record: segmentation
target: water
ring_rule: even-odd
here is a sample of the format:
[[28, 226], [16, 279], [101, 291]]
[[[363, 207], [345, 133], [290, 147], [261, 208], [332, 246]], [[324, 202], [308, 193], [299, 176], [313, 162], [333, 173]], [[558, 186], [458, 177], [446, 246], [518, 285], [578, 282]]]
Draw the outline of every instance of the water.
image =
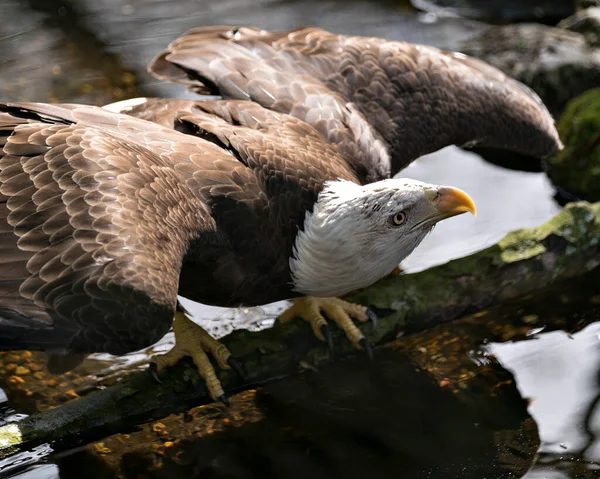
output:
[[600, 303], [595, 286], [600, 279], [600, 270], [585, 277], [567, 282], [524, 300], [512, 301], [418, 335], [411, 336], [376, 351], [373, 364], [362, 357], [336, 363], [233, 396], [229, 409], [217, 404], [201, 407], [151, 422], [125, 434], [111, 436], [81, 450], [52, 456], [61, 478], [80, 477], [81, 471], [91, 471], [98, 477], [155, 477], [334, 477], [386, 477], [432, 478], [593, 477], [600, 453], [598, 411], [598, 359]]
[[[372, 366], [360, 358], [270, 384], [265, 388], [236, 397], [229, 411], [215, 405], [161, 420], [169, 434], [161, 435], [151, 423], [128, 435], [116, 435], [81, 450], [53, 453], [49, 445], [0, 461], [0, 472], [24, 478], [81, 477], [82, 472], [91, 477], [150, 477], [329, 477], [343, 474], [348, 477], [465, 478], [525, 477], [529, 479], [595, 477], [595, 463], [600, 463], [600, 446], [595, 439], [600, 429], [600, 418], [597, 409], [600, 330], [593, 322], [599, 320], [595, 275], [522, 303], [506, 305], [491, 312], [408, 339], [393, 350], [379, 351]], [[0, 99], [84, 102], [102, 104], [138, 95], [191, 96], [179, 86], [158, 83], [145, 72], [145, 66], [160, 49], [186, 29], [209, 24], [246, 23], [274, 30], [313, 25], [340, 32], [408, 40], [453, 49], [463, 40], [488, 28], [481, 22], [415, 12], [404, 2], [245, 1], [83, 0], [68, 2], [0, 0], [0, 31]], [[418, 160], [400, 175], [463, 188], [474, 197], [479, 210], [477, 219], [465, 215], [441, 223], [402, 267], [411, 273], [487, 247], [512, 229], [540, 224], [558, 212], [551, 187], [543, 174], [503, 169], [487, 163], [475, 154], [451, 147]], [[25, 414], [66, 401], [71, 391], [83, 395], [96, 382], [109, 383], [117, 372], [144, 365], [148, 355], [143, 352], [119, 358], [96, 354], [77, 375], [68, 375], [49, 388], [45, 379], [30, 383], [30, 395], [19, 395], [7, 388], [10, 405]], [[285, 302], [242, 311], [192, 305], [196, 320], [218, 337], [236, 327], [256, 329], [269, 326]], [[153, 350], [164, 351], [173, 344], [169, 334]]]

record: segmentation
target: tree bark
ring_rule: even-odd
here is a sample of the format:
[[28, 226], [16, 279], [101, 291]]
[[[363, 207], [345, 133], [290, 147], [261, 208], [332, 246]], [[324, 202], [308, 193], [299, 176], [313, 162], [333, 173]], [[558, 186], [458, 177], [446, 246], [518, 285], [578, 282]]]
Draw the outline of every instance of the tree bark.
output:
[[[393, 313], [379, 319], [377, 328], [370, 324], [360, 326], [372, 345], [380, 345], [395, 339], [399, 333], [416, 332], [505, 300], [522, 296], [547, 286], [559, 280], [583, 274], [600, 265], [600, 203], [572, 203], [552, 219], [539, 227], [512, 232], [496, 244], [479, 252], [415, 274], [392, 276], [346, 298], [352, 301], [382, 309], [392, 309]], [[133, 373], [115, 385], [95, 392], [46, 412], [33, 415], [18, 422], [0, 427], [0, 457], [21, 448], [47, 442], [72, 446], [126, 430], [142, 422], [183, 411], [193, 406], [210, 402], [205, 386], [190, 361], [184, 360], [161, 374], [161, 383], [155, 382], [147, 372]], [[330, 354], [325, 344], [316, 340], [306, 323], [298, 321], [283, 324], [278, 322], [272, 328], [258, 332], [236, 331], [224, 338], [223, 342], [244, 365], [245, 379], [241, 380], [229, 371], [222, 371], [219, 375], [227, 392], [234, 392], [297, 372], [301, 364], [305, 367], [317, 366], [355, 352], [339, 331], [334, 330], [335, 355]]]

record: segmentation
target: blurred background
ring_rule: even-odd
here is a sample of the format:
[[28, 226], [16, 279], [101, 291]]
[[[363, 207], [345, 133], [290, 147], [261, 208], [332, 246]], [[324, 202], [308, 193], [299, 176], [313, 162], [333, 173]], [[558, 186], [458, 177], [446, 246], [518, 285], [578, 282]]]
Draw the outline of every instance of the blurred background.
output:
[[[463, 391], [472, 401], [455, 403], [453, 397], [438, 396], [437, 382], [421, 384], [411, 365], [417, 364], [434, 376], [441, 365], [406, 352], [407, 363], [388, 362], [381, 374], [397, 383], [397, 389], [384, 392], [369, 382], [369, 398], [360, 386], [366, 367], [358, 362], [350, 374], [333, 367], [311, 386], [291, 380], [267, 389], [260, 408], [262, 417], [251, 433], [246, 426], [197, 441], [190, 431], [180, 455], [164, 453], [165, 437], [158, 441], [150, 424], [146, 436], [121, 435], [68, 454], [53, 454], [51, 445], [0, 461], [0, 476], [35, 478], [88, 477], [295, 477], [292, 473], [336, 478], [344, 469], [328, 469], [322, 464], [348, 463], [345, 478], [372, 473], [374, 477], [427, 478], [487, 478], [522, 477], [540, 479], [600, 477], [599, 416], [595, 408], [600, 396], [599, 376], [600, 312], [598, 272], [523, 303], [505, 305], [489, 313], [489, 326], [482, 328], [472, 317], [418, 339], [436, 345], [456, 370], [465, 369], [489, 386], [507, 381], [509, 385], [494, 397], [467, 383]], [[568, 101], [600, 83], [600, 10], [591, 1], [543, 0], [348, 0], [344, 1], [256, 0], [0, 0], [0, 100], [103, 104], [139, 96], [194, 98], [181, 86], [158, 82], [145, 71], [150, 59], [184, 31], [197, 26], [218, 24], [251, 25], [274, 31], [311, 25], [346, 34], [369, 36], [427, 44], [480, 57], [534, 88], [558, 120]], [[538, 226], [561, 210], [552, 186], [539, 162], [495, 152], [471, 152], [452, 146], [418, 160], [399, 174], [439, 184], [450, 184], [468, 191], [478, 204], [478, 219], [464, 215], [442, 223], [402, 265], [406, 273], [415, 272], [488, 247], [513, 229]], [[0, 373], [6, 419], [68, 400], [72, 384], [87, 384], [85, 377], [104, 369], [126, 371], [144, 362], [148, 355], [144, 351], [121, 359], [97, 354], [88, 368], [49, 385], [43, 375], [24, 374], [28, 395], [7, 365], [38, 360], [38, 356], [3, 356]], [[240, 311], [186, 304], [195, 313], [195, 319], [218, 337], [236, 328], [260, 329], [270, 325], [285, 303]], [[311, 406], [281, 415], [273, 414], [273, 404], [289, 404], [290, 398], [306, 407], [316, 401], [311, 392], [317, 387], [325, 399], [339, 388], [348, 388], [350, 416], [333, 414], [311, 423]], [[273, 461], [273, 456], [288, 458], [288, 475], [278, 475], [255, 458], [260, 457]], [[285, 450], [272, 451], [285, 428], [302, 429]], [[304, 455], [307, 436], [325, 458], [316, 465]], [[456, 350], [445, 344], [462, 330], [462, 347]], [[230, 413], [213, 410], [211, 420], [222, 425]], [[174, 344], [169, 334], [152, 351], [164, 351]], [[240, 452], [260, 436], [250, 459]], [[371, 439], [363, 444], [352, 439], [368, 430]], [[365, 411], [374, 418], [371, 422], [356, 418]], [[406, 415], [417, 415], [422, 422], [404, 421]], [[337, 454], [323, 445], [338, 444]]]

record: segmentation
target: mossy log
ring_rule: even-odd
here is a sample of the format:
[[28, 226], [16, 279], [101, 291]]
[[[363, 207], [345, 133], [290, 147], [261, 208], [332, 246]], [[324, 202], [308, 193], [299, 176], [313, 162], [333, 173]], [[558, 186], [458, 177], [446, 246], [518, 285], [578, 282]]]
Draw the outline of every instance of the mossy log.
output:
[[[549, 285], [558, 280], [583, 274], [600, 265], [600, 203], [577, 202], [569, 205], [551, 220], [537, 228], [514, 231], [491, 247], [474, 254], [416, 274], [392, 276], [347, 298], [353, 301], [393, 310], [392, 314], [380, 319], [376, 328], [369, 324], [361, 327], [373, 345], [381, 345], [395, 338], [401, 333], [418, 331], [502, 301], [524, 295]], [[128, 429], [142, 422], [186, 410], [192, 406], [210, 401], [203, 383], [191, 362], [185, 360], [161, 374], [161, 383], [156, 382], [147, 372], [135, 372], [114, 385], [50, 410], [0, 428], [0, 453], [5, 455], [22, 447], [51, 441], [57, 447], [73, 446]], [[299, 321], [276, 325], [261, 332], [235, 331], [222, 340], [243, 365], [246, 377], [243, 381], [227, 370], [220, 375], [226, 391], [234, 392], [280, 377], [293, 374], [303, 368], [316, 366], [354, 352], [339, 331], [334, 331], [335, 355], [331, 355], [326, 346], [315, 339], [305, 323]]]
[[569, 102], [566, 109], [557, 125], [557, 129], [565, 146], [563, 150], [547, 159], [547, 169], [548, 175], [555, 185], [561, 188], [570, 194], [589, 201], [600, 201], [600, 87], [588, 91]]

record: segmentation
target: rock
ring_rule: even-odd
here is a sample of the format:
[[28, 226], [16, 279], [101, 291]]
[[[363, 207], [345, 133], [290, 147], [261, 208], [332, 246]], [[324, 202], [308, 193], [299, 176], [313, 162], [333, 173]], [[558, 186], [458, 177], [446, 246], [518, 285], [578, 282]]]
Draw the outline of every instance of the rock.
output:
[[551, 23], [575, 13], [575, 5], [571, 2], [567, 2], [560, 0], [532, 0], [524, 2], [520, 0], [501, 0], [481, 2], [480, 0], [411, 0], [412, 5], [416, 8], [426, 11], [439, 14], [450, 14], [473, 19], [489, 21], [496, 23], [502, 23], [524, 21], [542, 21]]
[[573, 15], [565, 19], [558, 24], [558, 27], [575, 32], [579, 33], [584, 35], [588, 44], [594, 47], [600, 47], [600, 7], [593, 7], [581, 10], [580, 10]]
[[600, 0], [575, 0], [575, 7], [577, 10], [600, 6]]
[[561, 138], [565, 146], [563, 151], [548, 159], [548, 175], [555, 184], [567, 190], [568, 192], [593, 201], [600, 201], [600, 87], [587, 92], [569, 103], [557, 126]]
[[516, 79], [531, 87], [542, 99], [550, 111], [555, 117], [559, 116], [568, 101], [578, 96], [587, 90], [600, 85], [600, 49], [591, 48], [583, 34], [558, 28], [535, 24], [517, 24], [491, 28], [482, 34], [474, 37], [461, 44], [460, 51], [490, 63]]

